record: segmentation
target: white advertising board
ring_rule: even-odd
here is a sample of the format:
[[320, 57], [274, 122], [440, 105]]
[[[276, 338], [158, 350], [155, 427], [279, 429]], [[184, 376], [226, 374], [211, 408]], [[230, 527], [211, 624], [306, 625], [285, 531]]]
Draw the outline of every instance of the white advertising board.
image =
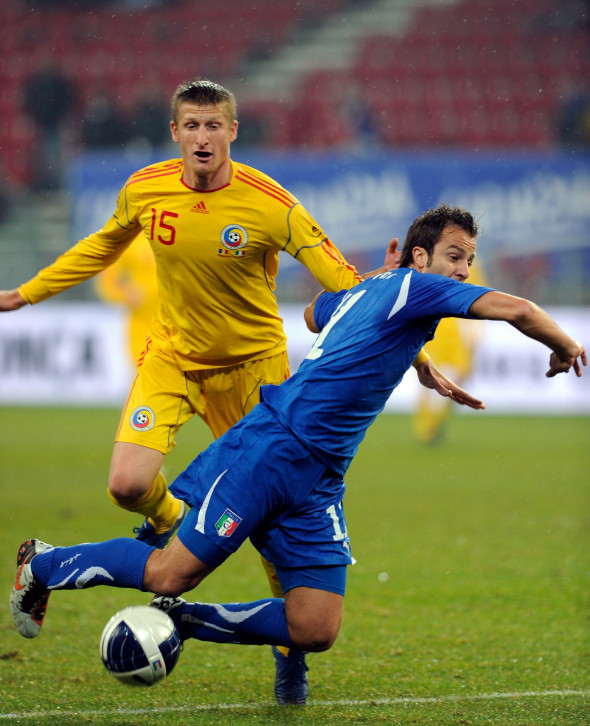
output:
[[[97, 303], [65, 303], [50, 302], [0, 316], [0, 405], [80, 405], [85, 406], [122, 405], [127, 395], [133, 372], [126, 357], [125, 312], [120, 308]], [[463, 386], [485, 402], [490, 414], [542, 413], [572, 415], [590, 415], [590, 366], [580, 380], [572, 373], [551, 379], [545, 378], [549, 351], [544, 346], [523, 336], [506, 323], [486, 322], [476, 357], [473, 374]], [[292, 370], [296, 370], [315, 338], [304, 326], [302, 306], [281, 308], [289, 341], [289, 352]], [[590, 349], [590, 308], [554, 308], [548, 310], [563, 329]], [[408, 411], [412, 408], [418, 385], [414, 371], [410, 370], [388, 403], [388, 410]]]
[[119, 405], [125, 400], [132, 377], [131, 367], [126, 358], [125, 313], [118, 307], [86, 302], [72, 303], [51, 302], [29, 307], [4, 315], [0, 318], [0, 403], [36, 405]]

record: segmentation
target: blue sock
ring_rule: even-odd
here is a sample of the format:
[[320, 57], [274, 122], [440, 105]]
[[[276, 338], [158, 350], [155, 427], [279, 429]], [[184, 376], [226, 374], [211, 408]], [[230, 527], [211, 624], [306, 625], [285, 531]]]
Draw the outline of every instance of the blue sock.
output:
[[184, 603], [176, 609], [170, 612], [183, 640], [192, 637], [200, 640], [221, 643], [253, 644], [258, 645], [267, 644], [294, 647], [288, 632], [285, 614], [284, 600], [280, 598], [269, 598], [247, 603], [212, 604], [206, 603]]
[[81, 589], [102, 585], [143, 590], [143, 578], [146, 561], [154, 548], [138, 540], [127, 538], [119, 538], [99, 543], [86, 543], [69, 547], [56, 547], [35, 556], [31, 562], [31, 566], [34, 576], [50, 590], [65, 589]]

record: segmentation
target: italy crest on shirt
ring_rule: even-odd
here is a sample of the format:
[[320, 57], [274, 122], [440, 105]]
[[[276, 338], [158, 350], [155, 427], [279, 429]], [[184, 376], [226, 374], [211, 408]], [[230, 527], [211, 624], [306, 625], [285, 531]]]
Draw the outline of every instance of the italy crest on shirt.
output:
[[230, 537], [243, 519], [230, 510], [227, 508], [215, 525], [218, 535], [224, 537]]

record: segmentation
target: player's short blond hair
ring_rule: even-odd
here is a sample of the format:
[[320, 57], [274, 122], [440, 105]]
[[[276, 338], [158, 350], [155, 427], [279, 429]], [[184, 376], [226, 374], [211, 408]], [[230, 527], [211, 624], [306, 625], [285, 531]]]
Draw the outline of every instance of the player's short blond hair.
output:
[[201, 106], [208, 106], [225, 105], [230, 124], [237, 120], [237, 105], [236, 100], [233, 94], [222, 86], [209, 80], [201, 79], [183, 83], [178, 86], [171, 99], [171, 112], [172, 120], [176, 123], [178, 120], [179, 108], [184, 103], [191, 103]]

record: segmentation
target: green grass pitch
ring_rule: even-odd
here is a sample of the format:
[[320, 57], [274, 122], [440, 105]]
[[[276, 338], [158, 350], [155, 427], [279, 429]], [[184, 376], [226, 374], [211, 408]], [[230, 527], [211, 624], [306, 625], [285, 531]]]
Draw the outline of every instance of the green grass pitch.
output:
[[[382, 415], [370, 431], [347, 477], [346, 514], [356, 564], [350, 568], [343, 626], [337, 644], [327, 653], [309, 655], [311, 696], [305, 709], [275, 706], [272, 694], [273, 663], [269, 649], [188, 642], [175, 670], [165, 682], [147, 690], [120, 685], [105, 672], [98, 654], [99, 635], [110, 616], [125, 605], [147, 603], [148, 595], [105, 587], [52, 594], [43, 631], [36, 640], [26, 641], [14, 630], [8, 606], [18, 544], [29, 536], [64, 545], [130, 534], [140, 518], [113, 507], [105, 492], [110, 453], [118, 416], [115, 410], [1, 408], [0, 413], [0, 489], [1, 495], [0, 578], [5, 606], [0, 611], [0, 724], [188, 725], [193, 724], [366, 724], [579, 726], [590, 722], [589, 628], [590, 533], [590, 419], [581, 417], [496, 417], [486, 412], [453, 417], [443, 443], [425, 448], [413, 440], [407, 415]], [[248, 544], [188, 598], [221, 602], [256, 599], [269, 593], [256, 552]], [[211, 439], [202, 422], [192, 421], [183, 430], [165, 465], [170, 479]]]

